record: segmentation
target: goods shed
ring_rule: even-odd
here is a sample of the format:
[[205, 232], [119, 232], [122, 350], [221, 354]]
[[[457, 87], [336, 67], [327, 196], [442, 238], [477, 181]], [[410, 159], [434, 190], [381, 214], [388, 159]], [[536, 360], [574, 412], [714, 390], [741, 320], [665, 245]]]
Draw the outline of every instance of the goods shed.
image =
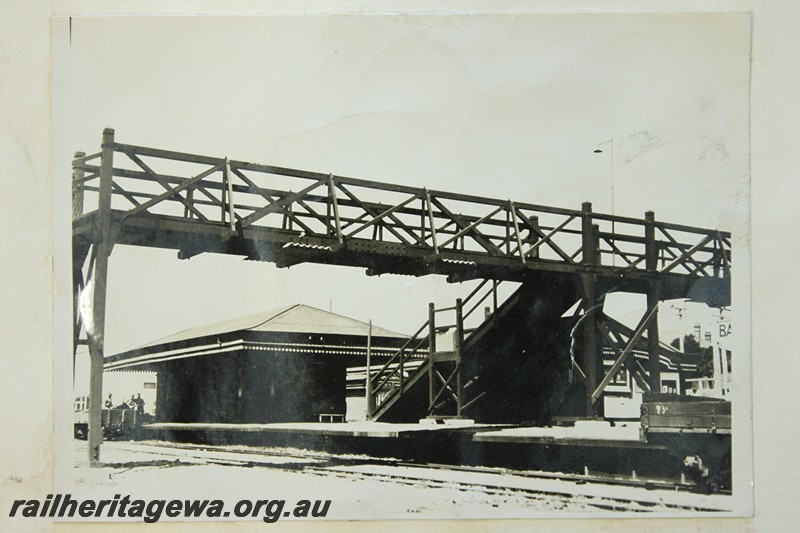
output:
[[[158, 377], [156, 422], [259, 423], [317, 421], [326, 415], [344, 416], [346, 412], [346, 368], [366, 365], [369, 324], [302, 304], [291, 306], [184, 331], [134, 350], [108, 357], [105, 362], [105, 370], [132, 369], [155, 371]], [[406, 336], [372, 325], [371, 332], [371, 353], [374, 363], [384, 363], [407, 340]]]

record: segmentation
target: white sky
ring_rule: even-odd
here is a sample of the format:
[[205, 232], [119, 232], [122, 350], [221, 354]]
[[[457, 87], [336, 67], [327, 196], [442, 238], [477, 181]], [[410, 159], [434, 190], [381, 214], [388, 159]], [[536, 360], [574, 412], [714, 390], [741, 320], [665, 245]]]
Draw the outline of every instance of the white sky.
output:
[[[115, 127], [118, 142], [220, 156], [364, 178], [578, 209], [583, 201], [593, 201], [595, 211], [611, 211], [610, 158], [592, 152], [598, 143], [615, 138], [616, 214], [640, 217], [654, 209], [657, 219], [734, 231], [734, 247], [746, 239], [749, 219], [748, 148], [750, 26], [747, 14], [588, 15], [255, 17], [247, 18], [72, 18], [71, 45], [67, 19], [53, 20], [53, 167], [56, 213], [64, 232], [55, 236], [56, 255], [68, 240], [70, 159], [75, 150], [98, 151], [103, 126]], [[113, 354], [190, 327], [299, 302], [336, 312], [409, 334], [425, 319], [428, 300], [449, 304], [466, 291], [439, 278], [366, 277], [360, 269], [303, 265], [284, 270], [234, 257], [204, 255], [180, 262], [172, 251], [116, 247], [110, 263], [106, 351]]]

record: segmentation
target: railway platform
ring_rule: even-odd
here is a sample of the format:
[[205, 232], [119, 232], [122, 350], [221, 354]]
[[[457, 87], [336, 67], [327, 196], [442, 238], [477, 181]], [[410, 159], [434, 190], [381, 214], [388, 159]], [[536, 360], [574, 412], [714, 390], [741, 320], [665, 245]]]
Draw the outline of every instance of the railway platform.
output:
[[236, 445], [296, 448], [329, 453], [359, 455], [377, 458], [390, 458], [415, 464], [428, 463], [477, 467], [528, 469], [587, 475], [622, 475], [634, 480], [643, 475], [680, 480], [684, 467], [683, 458], [675, 454], [667, 446], [642, 442], [638, 437], [638, 425], [614, 426], [600, 422], [579, 423], [570, 427], [526, 427], [503, 425], [439, 423], [424, 420], [414, 424], [396, 424], [376, 422], [253, 424], [154, 423], [143, 426], [142, 438], [170, 442], [216, 446]]

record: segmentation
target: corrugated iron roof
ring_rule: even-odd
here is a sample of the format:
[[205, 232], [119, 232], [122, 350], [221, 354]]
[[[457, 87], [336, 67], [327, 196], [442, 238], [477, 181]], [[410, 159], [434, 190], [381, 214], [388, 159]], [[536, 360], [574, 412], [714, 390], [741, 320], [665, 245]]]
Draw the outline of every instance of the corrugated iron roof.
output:
[[[291, 306], [276, 309], [200, 327], [188, 329], [170, 336], [148, 343], [142, 348], [208, 336], [239, 331], [302, 333], [319, 334], [332, 334], [358, 336], [367, 336], [370, 324], [302, 304], [296, 304]], [[406, 338], [409, 336], [372, 325], [372, 336], [379, 337]]]

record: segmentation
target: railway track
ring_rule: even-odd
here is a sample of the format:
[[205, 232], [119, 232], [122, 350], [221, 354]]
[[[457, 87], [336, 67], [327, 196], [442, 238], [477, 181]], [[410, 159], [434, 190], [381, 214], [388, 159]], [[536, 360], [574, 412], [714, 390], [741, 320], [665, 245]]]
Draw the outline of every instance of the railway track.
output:
[[[388, 458], [381, 458], [358, 455], [342, 455], [289, 448], [262, 448], [239, 446], [219, 447], [215, 446], [179, 443], [141, 441], [134, 443], [115, 443], [120, 449], [162, 459], [152, 463], [156, 467], [190, 464], [213, 464], [243, 467], [260, 467], [327, 477], [376, 480], [431, 489], [446, 488], [494, 496], [519, 497], [539, 502], [546, 501], [553, 504], [576, 504], [604, 511], [645, 513], [659, 511], [720, 513], [726, 511], [720, 495], [715, 502], [701, 495], [687, 494], [697, 487], [691, 483], [659, 479], [636, 479], [632, 477], [586, 472], [580, 474], [423, 463], [414, 463]], [[172, 461], [165, 461], [164, 457], [172, 457]], [[698, 497], [700, 501], [692, 501], [693, 497]]]

